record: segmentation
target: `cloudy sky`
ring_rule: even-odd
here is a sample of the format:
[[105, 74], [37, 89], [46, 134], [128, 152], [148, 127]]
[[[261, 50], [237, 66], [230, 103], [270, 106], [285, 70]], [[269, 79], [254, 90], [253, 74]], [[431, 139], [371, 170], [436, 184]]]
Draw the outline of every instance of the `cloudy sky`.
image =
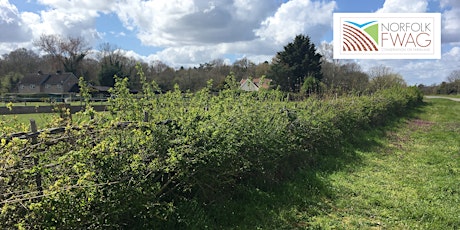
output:
[[235, 60], [245, 57], [256, 62], [268, 61], [298, 34], [309, 35], [317, 45], [332, 42], [332, 16], [334, 12], [385, 12], [389, 13], [422, 12], [442, 12], [442, 60], [355, 60], [365, 69], [382, 64], [401, 74], [409, 84], [430, 84], [442, 82], [451, 71], [460, 69], [460, 0], [0, 0], [0, 55], [22, 47], [34, 49], [31, 42], [43, 34], [58, 34], [66, 36], [83, 36], [95, 50], [99, 44], [107, 42], [123, 49], [129, 55], [147, 62], [160, 60], [174, 67], [198, 65], [219, 58], [231, 63]]

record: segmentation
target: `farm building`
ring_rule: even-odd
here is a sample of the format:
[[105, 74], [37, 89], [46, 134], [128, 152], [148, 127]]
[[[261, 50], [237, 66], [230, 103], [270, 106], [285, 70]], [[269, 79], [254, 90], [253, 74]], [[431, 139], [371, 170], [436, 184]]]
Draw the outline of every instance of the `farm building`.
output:
[[72, 73], [65, 73], [58, 71], [55, 73], [44, 74], [39, 71], [38, 73], [30, 74], [25, 76], [21, 79], [17, 85], [18, 94], [68, 94], [74, 91], [78, 86], [79, 79]]

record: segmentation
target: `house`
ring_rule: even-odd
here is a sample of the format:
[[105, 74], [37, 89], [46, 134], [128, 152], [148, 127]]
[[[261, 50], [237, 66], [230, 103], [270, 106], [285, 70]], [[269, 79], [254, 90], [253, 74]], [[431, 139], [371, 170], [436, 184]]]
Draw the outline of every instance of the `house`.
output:
[[246, 91], [257, 91], [261, 88], [268, 89], [272, 80], [270, 79], [262, 78], [250, 79], [246, 78], [248, 79], [242, 79], [240, 82], [240, 89]]
[[78, 84], [79, 80], [73, 73], [65, 73], [58, 71], [55, 73], [43, 74], [40, 70], [38, 73], [32, 74], [27, 75], [22, 78], [17, 85], [19, 94], [67, 94], [73, 92], [74, 88], [78, 88]]

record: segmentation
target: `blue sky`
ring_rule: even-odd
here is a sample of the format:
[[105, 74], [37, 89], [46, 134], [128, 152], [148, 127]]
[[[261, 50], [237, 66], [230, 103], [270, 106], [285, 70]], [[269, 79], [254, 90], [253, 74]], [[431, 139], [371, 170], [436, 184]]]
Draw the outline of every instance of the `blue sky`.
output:
[[451, 71], [460, 69], [460, 0], [287, 0], [125, 0], [0, 0], [0, 55], [21, 47], [35, 49], [31, 42], [42, 34], [58, 34], [66, 36], [81, 36], [88, 41], [96, 53], [100, 44], [107, 42], [120, 48], [129, 56], [148, 62], [161, 61], [173, 67], [194, 66], [217, 59], [223, 59], [230, 64], [237, 59], [245, 57], [256, 62], [268, 61], [299, 33], [309, 35], [319, 48], [332, 42], [332, 13], [337, 12], [381, 12], [385, 13], [428, 12], [442, 12], [443, 32], [442, 60], [355, 60], [365, 71], [374, 66], [384, 65], [401, 74], [409, 84], [430, 84], [442, 82]]

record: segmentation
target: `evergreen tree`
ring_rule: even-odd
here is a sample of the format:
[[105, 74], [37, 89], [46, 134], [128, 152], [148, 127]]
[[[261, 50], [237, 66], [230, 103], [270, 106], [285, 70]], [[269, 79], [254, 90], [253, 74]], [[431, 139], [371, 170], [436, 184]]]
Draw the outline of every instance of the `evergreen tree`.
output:
[[285, 46], [283, 51], [277, 53], [268, 78], [271, 78], [280, 86], [282, 90], [295, 92], [299, 92], [306, 78], [310, 76], [319, 81], [322, 79], [321, 64], [321, 55], [316, 52], [316, 48], [308, 36], [301, 35], [297, 35], [293, 41]]

